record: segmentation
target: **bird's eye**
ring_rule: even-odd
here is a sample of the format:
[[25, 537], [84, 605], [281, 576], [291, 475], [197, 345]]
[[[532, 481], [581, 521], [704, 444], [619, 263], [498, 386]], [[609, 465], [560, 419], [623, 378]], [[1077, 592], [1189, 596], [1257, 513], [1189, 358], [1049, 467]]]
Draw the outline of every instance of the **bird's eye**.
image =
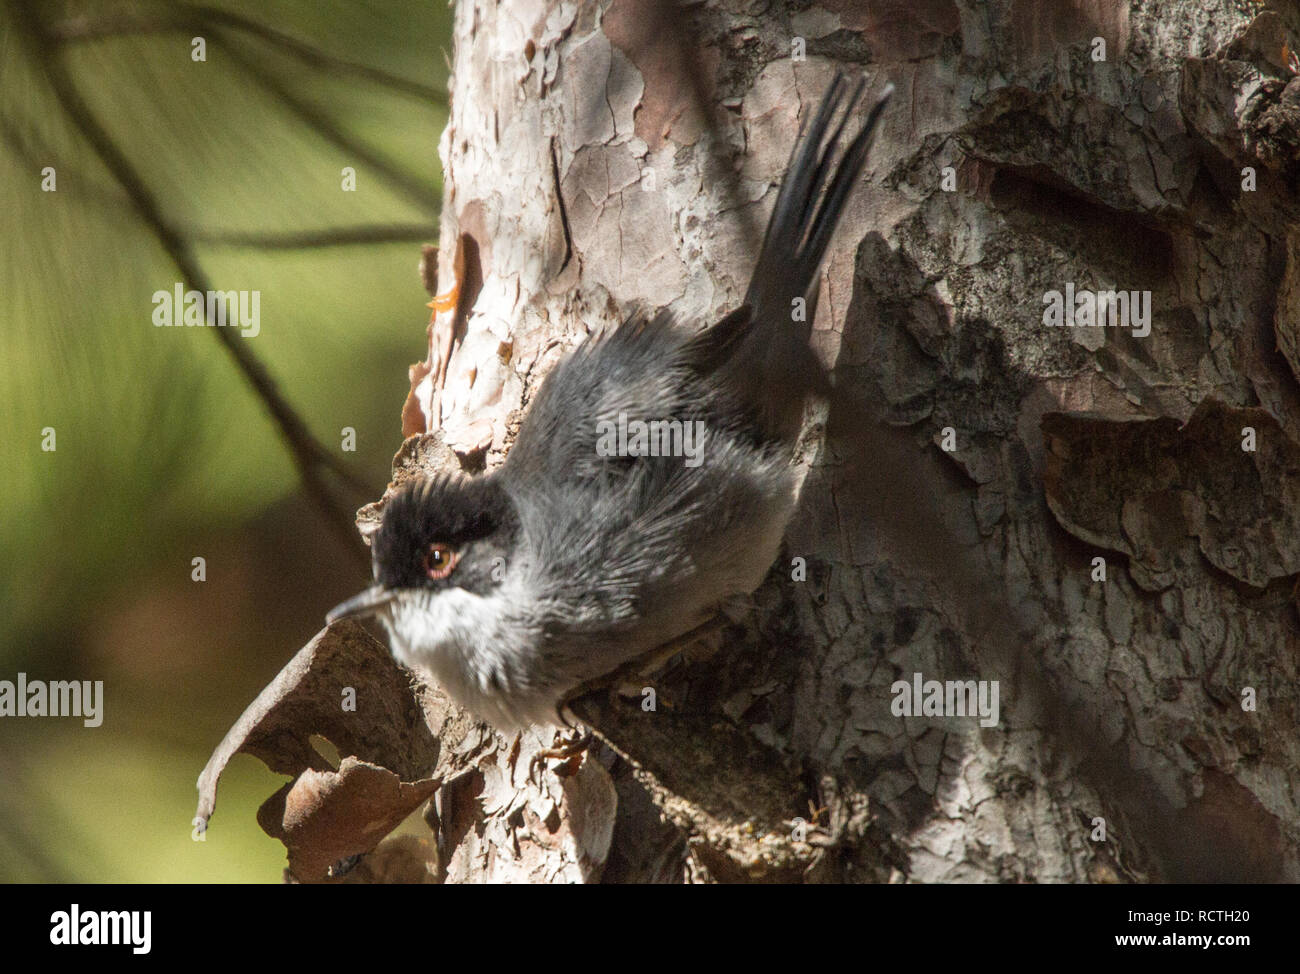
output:
[[447, 579], [455, 567], [458, 560], [458, 553], [448, 545], [440, 543], [435, 543], [430, 546], [423, 559], [423, 568], [428, 578], [435, 580]]

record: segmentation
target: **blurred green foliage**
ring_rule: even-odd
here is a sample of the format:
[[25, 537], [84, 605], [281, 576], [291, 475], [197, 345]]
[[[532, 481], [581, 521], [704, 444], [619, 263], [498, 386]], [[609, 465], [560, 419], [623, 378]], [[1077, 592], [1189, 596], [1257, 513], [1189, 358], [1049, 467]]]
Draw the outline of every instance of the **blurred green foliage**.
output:
[[[126, 193], [71, 122], [24, 30], [17, 0], [0, 7], [0, 438], [0, 679], [104, 679], [105, 726], [88, 730], [72, 719], [0, 718], [0, 879], [116, 881], [275, 881], [283, 850], [257, 829], [251, 812], [280, 780], [245, 758], [236, 763], [206, 843], [190, 840], [195, 777], [221, 734], [260, 686], [307, 637], [332, 595], [318, 581], [329, 570], [319, 546], [282, 540], [275, 571], [213, 584], [190, 581], [190, 557], [218, 550], [245, 564], [298, 488], [298, 476], [275, 426], [210, 328], [154, 328], [152, 294], [181, 280], [152, 230], [137, 217]], [[357, 453], [339, 454], [379, 495], [399, 439], [406, 364], [421, 357], [427, 311], [416, 272], [419, 232], [433, 243], [441, 189], [436, 143], [446, 118], [441, 101], [339, 67], [346, 60], [445, 91], [451, 13], [441, 1], [369, 3], [273, 0], [197, 7], [174, 3], [33, 3], [29, 8], [59, 40], [58, 54], [94, 115], [142, 177], [167, 220], [189, 238], [213, 288], [261, 291], [261, 333], [245, 341], [316, 436], [337, 453], [344, 426], [356, 429]], [[219, 235], [280, 235], [373, 225], [405, 227], [395, 242], [284, 249], [219, 242]], [[206, 61], [194, 62], [186, 18], [234, 14], [280, 34], [224, 24], [206, 35]], [[302, 613], [272, 618], [257, 607], [274, 600], [302, 600]], [[315, 62], [278, 40], [281, 33], [328, 56]], [[41, 191], [43, 166], [56, 168], [57, 192]], [[357, 192], [341, 191], [342, 168], [355, 167]], [[41, 450], [42, 430], [55, 429], [56, 451]], [[147, 601], [151, 624], [128, 623]]]

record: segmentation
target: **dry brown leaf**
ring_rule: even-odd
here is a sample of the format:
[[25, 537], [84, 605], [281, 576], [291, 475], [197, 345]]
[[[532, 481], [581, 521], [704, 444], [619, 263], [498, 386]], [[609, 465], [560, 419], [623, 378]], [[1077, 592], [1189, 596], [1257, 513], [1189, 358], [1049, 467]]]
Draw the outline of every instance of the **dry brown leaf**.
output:
[[[258, 817], [266, 832], [283, 840], [288, 848], [291, 872], [299, 881], [322, 881], [333, 862], [368, 851], [438, 788], [436, 771], [442, 751], [440, 721], [450, 710], [442, 693], [416, 682], [362, 626], [345, 620], [322, 631], [292, 659], [235, 723], [200, 774], [196, 826], [205, 828], [215, 809], [217, 784], [223, 771], [235, 753], [253, 754], [273, 770], [294, 778], [263, 805]], [[328, 739], [338, 751], [342, 762], [336, 771], [309, 741], [313, 733]], [[344, 702], [354, 696], [356, 709], [345, 709]]]

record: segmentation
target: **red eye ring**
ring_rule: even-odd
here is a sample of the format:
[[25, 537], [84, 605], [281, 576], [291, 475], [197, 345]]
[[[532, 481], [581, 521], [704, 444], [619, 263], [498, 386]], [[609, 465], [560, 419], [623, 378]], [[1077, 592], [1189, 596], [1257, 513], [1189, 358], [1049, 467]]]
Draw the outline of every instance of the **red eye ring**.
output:
[[430, 545], [423, 559], [422, 566], [427, 577], [433, 580], [441, 580], [447, 578], [458, 564], [459, 554], [451, 546], [441, 543], [435, 543]]

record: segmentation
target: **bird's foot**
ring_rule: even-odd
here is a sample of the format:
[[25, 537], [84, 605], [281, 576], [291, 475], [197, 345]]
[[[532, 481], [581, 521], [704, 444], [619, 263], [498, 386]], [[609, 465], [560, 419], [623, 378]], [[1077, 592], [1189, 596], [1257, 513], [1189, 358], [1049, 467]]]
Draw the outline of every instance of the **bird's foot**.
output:
[[557, 729], [551, 746], [538, 751], [531, 760], [530, 773], [545, 765], [547, 760], [559, 760], [565, 763], [561, 767], [556, 769], [557, 773], [566, 777], [576, 773], [581, 758], [592, 743], [593, 735], [589, 728], [571, 726], [567, 732]]

